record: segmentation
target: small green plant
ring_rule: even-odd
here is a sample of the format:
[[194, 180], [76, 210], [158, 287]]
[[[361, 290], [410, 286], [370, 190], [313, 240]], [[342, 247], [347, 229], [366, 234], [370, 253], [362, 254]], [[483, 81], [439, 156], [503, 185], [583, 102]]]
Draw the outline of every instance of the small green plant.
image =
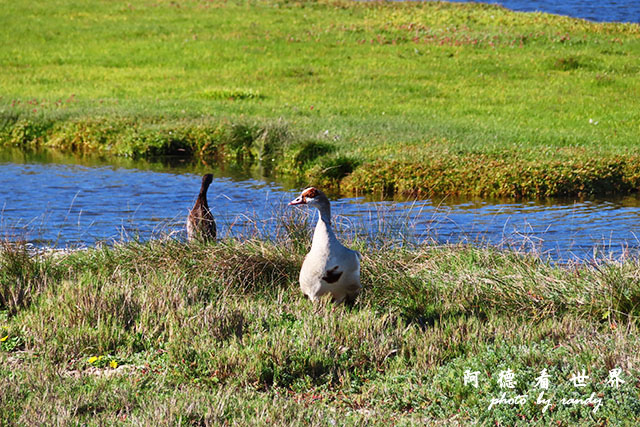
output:
[[11, 352], [22, 347], [24, 344], [24, 340], [19, 336], [15, 336], [11, 337], [8, 335], [4, 335], [6, 336], [0, 337], [0, 350], [7, 352]]
[[578, 69], [582, 65], [578, 58], [571, 56], [567, 56], [569, 57], [564, 57], [556, 59], [554, 63], [554, 68], [558, 70], [567, 71]]
[[251, 89], [246, 90], [240, 89], [207, 89], [202, 92], [202, 96], [207, 99], [218, 100], [227, 100], [231, 101], [240, 100], [255, 100], [264, 99], [264, 95], [258, 92]]

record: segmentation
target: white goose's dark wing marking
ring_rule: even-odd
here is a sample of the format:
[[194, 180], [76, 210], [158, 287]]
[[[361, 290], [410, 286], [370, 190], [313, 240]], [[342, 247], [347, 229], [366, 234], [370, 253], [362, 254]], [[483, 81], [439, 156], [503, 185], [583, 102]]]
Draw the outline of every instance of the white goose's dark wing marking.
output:
[[338, 271], [339, 266], [336, 266], [331, 269], [326, 271], [322, 279], [323, 280], [328, 283], [334, 283], [338, 281], [343, 273], [344, 272]]

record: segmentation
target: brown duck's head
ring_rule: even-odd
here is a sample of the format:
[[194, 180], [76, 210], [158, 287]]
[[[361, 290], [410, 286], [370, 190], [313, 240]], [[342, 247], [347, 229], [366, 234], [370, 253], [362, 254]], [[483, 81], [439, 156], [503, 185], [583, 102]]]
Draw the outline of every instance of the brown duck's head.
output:
[[202, 186], [206, 188], [207, 187], [212, 183], [213, 179], [213, 175], [211, 174], [205, 174], [202, 179]]
[[213, 175], [211, 174], [205, 174], [202, 179], [202, 182], [199, 193], [199, 199], [200, 199], [204, 198], [206, 202], [206, 195], [209, 187], [213, 180]]
[[298, 197], [289, 203], [290, 206], [295, 205], [307, 204], [311, 206], [317, 207], [329, 203], [328, 199], [324, 193], [314, 187], [310, 187], [304, 190], [303, 190], [299, 197]]
[[202, 177], [202, 184], [200, 187], [200, 195], [202, 195], [207, 194], [207, 190], [209, 190], [209, 187], [213, 181], [213, 175], [209, 173]]

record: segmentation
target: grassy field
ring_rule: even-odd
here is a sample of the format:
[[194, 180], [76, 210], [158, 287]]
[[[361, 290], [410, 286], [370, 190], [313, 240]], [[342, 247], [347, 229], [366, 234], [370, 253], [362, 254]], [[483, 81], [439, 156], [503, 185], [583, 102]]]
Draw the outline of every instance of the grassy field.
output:
[[472, 4], [271, 1], [143, 1], [139, 2], [58, 0], [43, 2], [0, 1], [0, 144], [25, 147], [44, 146], [79, 152], [94, 151], [127, 156], [190, 155], [208, 162], [215, 160], [249, 164], [268, 174], [290, 175], [302, 181], [333, 186], [345, 193], [368, 192], [529, 197], [626, 193], [640, 189], [639, 113], [640, 83], [640, 25], [600, 24], [551, 15], [516, 13], [494, 6]]
[[[309, 241], [309, 228], [291, 219], [275, 242], [260, 239], [226, 240], [211, 245], [185, 244], [172, 239], [95, 248], [64, 254], [31, 256], [24, 245], [2, 241], [0, 256], [0, 425], [99, 425], [110, 424], [163, 425], [338, 425], [481, 424], [636, 425], [640, 422], [640, 388], [638, 319], [640, 314], [640, 266], [637, 259], [589, 265], [552, 266], [534, 257], [487, 248], [419, 246], [401, 248], [369, 247], [357, 239], [348, 244], [363, 251], [363, 293], [354, 307], [334, 306], [326, 301], [314, 306], [298, 291], [297, 274]], [[536, 404], [541, 392], [534, 384], [544, 368], [550, 376], [550, 385], [543, 395], [551, 404]], [[501, 388], [498, 381], [501, 370], [515, 373], [515, 389]], [[607, 382], [612, 369], [621, 369], [623, 382], [617, 389]], [[570, 377], [584, 370], [586, 388], [575, 388]], [[478, 388], [462, 381], [466, 371], [478, 372]], [[522, 404], [496, 402], [504, 392], [507, 399], [524, 394]], [[567, 399], [592, 399], [579, 404]]]

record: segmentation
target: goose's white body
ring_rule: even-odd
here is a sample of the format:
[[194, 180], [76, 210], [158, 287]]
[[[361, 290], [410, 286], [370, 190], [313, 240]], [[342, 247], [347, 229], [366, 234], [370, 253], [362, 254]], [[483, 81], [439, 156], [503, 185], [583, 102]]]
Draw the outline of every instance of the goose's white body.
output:
[[[322, 196], [316, 196], [318, 202], [308, 203], [318, 208], [320, 216], [314, 232], [311, 250], [305, 257], [299, 276], [301, 291], [313, 301], [327, 294], [331, 294], [333, 299], [337, 303], [354, 300], [361, 290], [360, 277], [360, 254], [356, 251], [347, 248], [338, 241], [331, 227], [329, 201], [323, 193], [313, 189]], [[301, 197], [304, 201], [304, 196], [307, 188]]]

